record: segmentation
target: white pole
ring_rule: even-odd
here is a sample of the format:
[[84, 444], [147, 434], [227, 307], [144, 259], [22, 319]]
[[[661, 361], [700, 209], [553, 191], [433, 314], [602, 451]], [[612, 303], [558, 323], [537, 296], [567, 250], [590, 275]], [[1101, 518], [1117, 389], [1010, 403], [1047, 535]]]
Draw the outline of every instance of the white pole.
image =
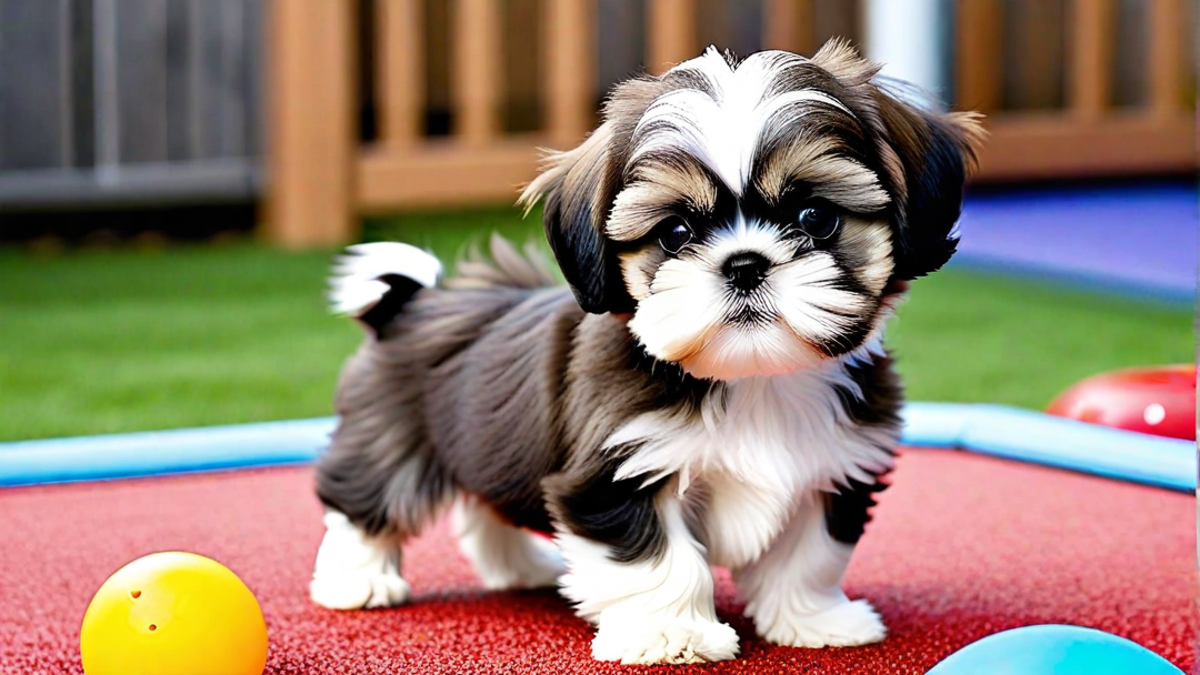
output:
[[865, 45], [867, 58], [885, 64], [882, 71], [884, 75], [909, 82], [942, 99], [948, 95], [948, 29], [952, 6], [943, 0], [865, 0]]

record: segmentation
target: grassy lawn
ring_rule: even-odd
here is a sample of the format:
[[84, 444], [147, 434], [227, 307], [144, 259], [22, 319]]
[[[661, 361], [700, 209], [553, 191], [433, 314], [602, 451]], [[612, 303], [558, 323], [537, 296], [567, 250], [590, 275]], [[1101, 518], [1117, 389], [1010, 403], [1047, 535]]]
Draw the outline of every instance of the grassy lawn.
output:
[[[358, 327], [327, 315], [322, 296], [330, 252], [288, 254], [246, 243], [143, 250], [79, 251], [47, 256], [0, 248], [0, 440], [181, 427], [327, 415], [338, 367], [360, 339]], [[950, 269], [918, 283], [889, 334], [914, 400], [987, 401], [1042, 408], [1063, 387], [1091, 373], [1123, 366], [1192, 360], [1191, 313], [1187, 309], [1152, 306]], [[368, 237], [394, 237], [433, 248], [442, 258], [452, 258], [494, 229], [520, 241], [539, 236], [536, 217], [521, 223], [510, 210], [413, 216], [368, 222]]]

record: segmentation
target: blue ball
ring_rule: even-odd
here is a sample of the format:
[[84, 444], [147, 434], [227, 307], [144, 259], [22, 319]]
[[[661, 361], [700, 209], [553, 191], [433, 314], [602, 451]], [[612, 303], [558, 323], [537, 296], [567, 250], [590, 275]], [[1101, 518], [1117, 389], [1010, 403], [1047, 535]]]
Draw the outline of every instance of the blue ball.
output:
[[1182, 671], [1160, 656], [1129, 640], [1099, 630], [1067, 625], [1036, 625], [1004, 631], [987, 637], [966, 646], [936, 665], [927, 675], [1184, 675]]

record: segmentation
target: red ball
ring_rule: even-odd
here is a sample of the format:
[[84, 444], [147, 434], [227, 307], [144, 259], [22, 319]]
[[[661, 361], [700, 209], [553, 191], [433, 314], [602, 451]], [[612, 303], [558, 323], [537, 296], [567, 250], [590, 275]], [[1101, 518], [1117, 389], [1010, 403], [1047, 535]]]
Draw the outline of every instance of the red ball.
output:
[[1046, 410], [1050, 414], [1131, 431], [1188, 440], [1196, 440], [1196, 366], [1193, 364], [1120, 370], [1091, 377], [1077, 383], [1058, 396]]

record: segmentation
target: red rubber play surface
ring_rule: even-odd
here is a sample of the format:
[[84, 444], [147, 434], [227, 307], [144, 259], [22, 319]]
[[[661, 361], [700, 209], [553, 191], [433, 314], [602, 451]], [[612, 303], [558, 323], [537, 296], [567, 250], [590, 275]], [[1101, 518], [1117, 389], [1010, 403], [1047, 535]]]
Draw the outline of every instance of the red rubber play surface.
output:
[[[441, 526], [408, 546], [404, 572], [417, 593], [413, 603], [399, 609], [338, 613], [317, 608], [306, 599], [306, 583], [322, 529], [308, 468], [287, 468], [105, 483], [0, 490], [0, 507], [8, 540], [0, 550], [0, 673], [79, 673], [78, 628], [89, 598], [109, 574], [133, 558], [158, 550], [183, 549], [207, 555], [227, 564], [245, 580], [261, 601], [272, 640], [267, 673], [532, 673], [629, 672], [629, 668], [592, 662], [587, 655], [590, 631], [553, 592], [483, 593]], [[846, 578], [849, 595], [873, 600], [892, 632], [883, 644], [862, 648], [811, 650], [772, 647], [755, 639], [727, 576], [719, 573], [718, 610], [742, 634], [743, 657], [737, 661], [670, 672], [919, 674], [965, 644], [1004, 629], [1035, 623], [1071, 623], [1095, 627], [1135, 640], [1190, 672], [1195, 663], [1195, 498], [1189, 495], [957, 452], [907, 449]]]

